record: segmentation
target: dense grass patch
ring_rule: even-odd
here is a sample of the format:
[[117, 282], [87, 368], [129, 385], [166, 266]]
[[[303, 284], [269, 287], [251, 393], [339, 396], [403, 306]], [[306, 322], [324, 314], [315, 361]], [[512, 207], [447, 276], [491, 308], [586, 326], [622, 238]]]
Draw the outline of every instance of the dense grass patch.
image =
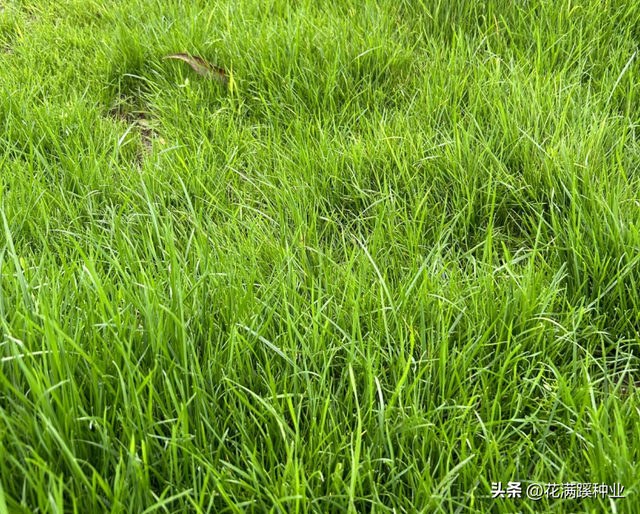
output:
[[[640, 195], [640, 146], [638, 142], [640, 2], [633, 0], [393, 0], [377, 2], [112, 0], [16, 0], [1, 3], [0, 29], [0, 512], [80, 513], [223, 512], [638, 512], [640, 441]], [[567, 500], [490, 499], [491, 482], [620, 482], [627, 498]], [[193, 52], [230, 71], [234, 80], [227, 86], [199, 76], [182, 63], [161, 60], [174, 52]]]

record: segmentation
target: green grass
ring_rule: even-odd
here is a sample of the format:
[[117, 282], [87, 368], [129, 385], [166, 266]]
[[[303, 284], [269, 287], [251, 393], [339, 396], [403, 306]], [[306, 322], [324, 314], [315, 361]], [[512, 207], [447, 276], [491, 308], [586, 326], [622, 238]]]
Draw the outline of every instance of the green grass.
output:
[[[111, 0], [16, 0], [2, 3], [0, 27], [0, 513], [285, 513], [324, 512], [427, 513], [640, 512], [640, 146], [637, 135], [640, 106], [640, 0], [387, 0], [378, 2]], [[490, 498], [491, 482], [593, 483], [624, 484], [626, 499], [540, 500]], [[172, 52], [194, 52], [233, 73], [233, 88], [196, 75], [186, 64], [161, 60]]]

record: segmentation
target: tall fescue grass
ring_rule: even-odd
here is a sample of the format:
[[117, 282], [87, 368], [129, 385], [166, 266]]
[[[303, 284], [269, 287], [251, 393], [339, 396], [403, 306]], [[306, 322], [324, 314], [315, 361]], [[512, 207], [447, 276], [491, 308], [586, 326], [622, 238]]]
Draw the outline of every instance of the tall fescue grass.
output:
[[[639, 70], [640, 2], [633, 0], [387, 0], [378, 2], [110, 0], [17, 0], [3, 3], [0, 27], [0, 512], [76, 513], [369, 512], [384, 513], [639, 512], [640, 405], [638, 360], [640, 323]], [[577, 482], [622, 483], [626, 499], [541, 500], [491, 499], [491, 482]], [[184, 64], [161, 59], [176, 51], [200, 55], [233, 75], [233, 88], [198, 76]]]

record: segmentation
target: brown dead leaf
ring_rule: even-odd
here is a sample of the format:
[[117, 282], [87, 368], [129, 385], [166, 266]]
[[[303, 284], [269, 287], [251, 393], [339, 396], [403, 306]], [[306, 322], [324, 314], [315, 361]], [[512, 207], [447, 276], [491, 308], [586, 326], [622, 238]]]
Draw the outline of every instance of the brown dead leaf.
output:
[[165, 59], [174, 59], [181, 60], [189, 64], [198, 74], [218, 81], [225, 84], [228, 83], [229, 79], [226, 71], [222, 68], [215, 66], [201, 57], [184, 53], [178, 53], [176, 54], [171, 54], [162, 58]]

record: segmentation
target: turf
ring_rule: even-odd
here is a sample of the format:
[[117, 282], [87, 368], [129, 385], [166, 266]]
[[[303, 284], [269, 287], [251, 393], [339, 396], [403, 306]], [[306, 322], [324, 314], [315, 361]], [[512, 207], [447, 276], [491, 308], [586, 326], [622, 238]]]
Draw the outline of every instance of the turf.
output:
[[[0, 513], [250, 513], [361, 512], [384, 513], [640, 512], [640, 308], [639, 85], [640, 0], [383, 0], [379, 2], [111, 0], [16, 0], [1, 3], [0, 25]], [[622, 483], [626, 498], [526, 499], [523, 491], [530, 483]], [[185, 63], [161, 59], [179, 51], [198, 55], [229, 72], [228, 85], [196, 74]], [[491, 498], [492, 482], [522, 481], [523, 498]]]

